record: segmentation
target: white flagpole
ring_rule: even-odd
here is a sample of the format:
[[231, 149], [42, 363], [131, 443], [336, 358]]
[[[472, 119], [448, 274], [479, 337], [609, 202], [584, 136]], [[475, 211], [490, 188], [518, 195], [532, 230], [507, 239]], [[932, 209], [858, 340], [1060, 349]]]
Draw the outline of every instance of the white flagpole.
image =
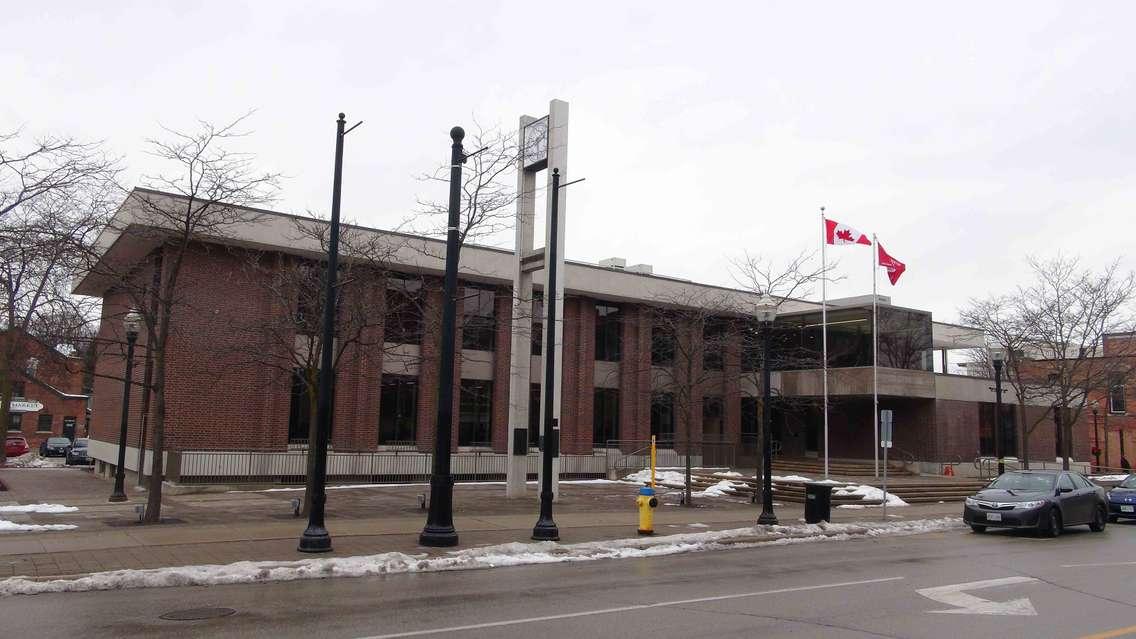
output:
[[826, 289], [827, 279], [826, 246], [827, 242], [826, 229], [825, 206], [820, 208], [822, 224], [821, 229], [822, 277], [822, 350], [823, 404], [823, 438], [824, 478], [829, 479], [829, 436], [828, 413], [828, 377], [827, 354], [827, 293]]
[[877, 291], [878, 251], [876, 234], [872, 235], [872, 280], [873, 284], [872, 305], [872, 341], [873, 355], [872, 359], [873, 381], [873, 443], [875, 476], [879, 477], [880, 470], [879, 465], [879, 452], [880, 448], [879, 427], [877, 355], [878, 350], [877, 339], [877, 321], [878, 309], [877, 302], [878, 298]]

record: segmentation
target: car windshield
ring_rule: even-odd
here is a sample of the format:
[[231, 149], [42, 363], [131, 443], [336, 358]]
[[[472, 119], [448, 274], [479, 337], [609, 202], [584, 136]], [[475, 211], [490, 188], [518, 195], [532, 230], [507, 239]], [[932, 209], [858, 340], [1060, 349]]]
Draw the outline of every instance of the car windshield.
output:
[[48, 439], [47, 443], [50, 445], [67, 445], [71, 441], [66, 438], [53, 438]]
[[88, 439], [78, 439], [74, 442], [73, 446], [77, 448], [86, 448], [88, 445]]
[[1129, 488], [1136, 489], [1136, 474], [1130, 475], [1123, 480], [1118, 486], [1122, 488]]
[[1027, 492], [1044, 492], [1052, 489], [1056, 475], [1044, 474], [1006, 473], [1001, 476], [991, 483], [989, 487], [994, 488]]

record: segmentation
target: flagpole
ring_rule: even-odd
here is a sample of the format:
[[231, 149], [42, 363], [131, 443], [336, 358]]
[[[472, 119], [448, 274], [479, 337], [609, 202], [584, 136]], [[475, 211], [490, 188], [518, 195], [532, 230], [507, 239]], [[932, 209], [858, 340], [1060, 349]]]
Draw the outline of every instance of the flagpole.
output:
[[825, 206], [820, 208], [821, 215], [822, 291], [822, 351], [823, 405], [823, 440], [824, 478], [829, 479], [829, 436], [828, 413], [828, 375], [827, 342], [827, 279], [826, 246], [827, 242], [826, 229]]
[[873, 443], [875, 475], [878, 479], [880, 473], [879, 462], [880, 441], [879, 434], [878, 383], [878, 365], [877, 361], [878, 345], [877, 321], [878, 311], [877, 279], [878, 263], [878, 249], [876, 236], [873, 232], [872, 243], [872, 281], [873, 285], [872, 302], [872, 345], [873, 349], [872, 358], [873, 382]]

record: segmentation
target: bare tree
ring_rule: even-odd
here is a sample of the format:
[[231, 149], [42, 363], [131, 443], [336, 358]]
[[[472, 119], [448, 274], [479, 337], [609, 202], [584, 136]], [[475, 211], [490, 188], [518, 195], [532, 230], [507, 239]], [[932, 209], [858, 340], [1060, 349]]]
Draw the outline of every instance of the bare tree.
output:
[[219, 126], [201, 120], [196, 131], [186, 132], [164, 128], [165, 139], [149, 139], [150, 154], [170, 168], [142, 179], [146, 186], [166, 193], [137, 189], [130, 193], [124, 205], [123, 223], [111, 230], [156, 245], [143, 270], [133, 264], [122, 266], [104, 260], [97, 263], [93, 272], [112, 281], [115, 287], [129, 298], [131, 306], [142, 315], [147, 337], [147, 347], [153, 368], [149, 389], [154, 397], [152, 441], [153, 465], [150, 474], [145, 522], [158, 524], [161, 520], [163, 470], [162, 463], [167, 412], [166, 396], [167, 348], [174, 326], [170, 322], [175, 309], [183, 305], [187, 294], [179, 279], [185, 258], [200, 241], [227, 237], [239, 226], [258, 223], [261, 213], [251, 208], [270, 202], [278, 186], [279, 174], [257, 171], [251, 155], [230, 150], [227, 146], [246, 134], [239, 129], [250, 113]]
[[[0, 423], [8, 425], [12, 394], [12, 371], [22, 366], [25, 333], [46, 338], [51, 346], [59, 346], [65, 342], [75, 346], [85, 326], [90, 322], [96, 301], [70, 295], [70, 279], [74, 272], [84, 267], [96, 234], [107, 218], [115, 170], [107, 164], [102, 171], [93, 171], [83, 164], [83, 154], [95, 153], [93, 147], [69, 148], [65, 146], [24, 156], [23, 161], [6, 160], [20, 167], [18, 175], [25, 179], [17, 190], [0, 192], [0, 198], [8, 203], [0, 220], [0, 324], [9, 332], [0, 353]], [[50, 160], [62, 163], [65, 157], [76, 165], [61, 165], [48, 175], [39, 163]], [[4, 452], [0, 450], [0, 463], [4, 463]]]
[[84, 198], [91, 187], [113, 179], [119, 171], [118, 161], [104, 153], [99, 143], [86, 143], [67, 136], [50, 136], [21, 145], [20, 134], [16, 132], [0, 133], [0, 218], [43, 197]]

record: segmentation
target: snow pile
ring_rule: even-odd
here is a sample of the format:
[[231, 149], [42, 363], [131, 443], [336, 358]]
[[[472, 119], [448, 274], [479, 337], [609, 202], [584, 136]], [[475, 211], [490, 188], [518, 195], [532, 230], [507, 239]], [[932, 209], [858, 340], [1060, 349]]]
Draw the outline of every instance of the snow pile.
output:
[[0, 533], [11, 532], [29, 532], [52, 531], [69, 530], [77, 528], [77, 525], [67, 524], [19, 524], [8, 520], [0, 519]]
[[833, 496], [840, 496], [844, 497], [857, 496], [865, 500], [870, 500], [883, 501], [886, 495], [888, 506], [907, 506], [908, 504], [896, 495], [890, 493], [886, 493], [882, 490], [868, 485], [859, 485], [850, 484], [834, 488], [833, 492]]
[[356, 577], [403, 573], [468, 569], [623, 558], [640, 558], [728, 548], [744, 548], [869, 537], [908, 535], [959, 528], [963, 525], [959, 518], [869, 523], [827, 523], [784, 526], [761, 526], [715, 531], [570, 544], [551, 542], [521, 543], [517, 542], [450, 552], [442, 556], [410, 555], [395, 552], [364, 556], [260, 562], [243, 561], [225, 565], [203, 565], [141, 570], [123, 570], [97, 573], [75, 579], [39, 581], [22, 577], [13, 577], [0, 581], [0, 596], [57, 592], [159, 587], [254, 583], [337, 577]]
[[773, 481], [788, 482], [813, 482], [813, 479], [805, 476], [795, 475], [779, 476], [773, 475], [772, 478]]
[[7, 459], [6, 463], [7, 467], [24, 468], [57, 467], [57, 465], [50, 462], [45, 459], [40, 457], [33, 451], [17, 457]]
[[1095, 476], [1090, 476], [1089, 479], [1096, 481], [1118, 482], [1122, 481], [1130, 475], [1097, 475]]
[[58, 504], [49, 504], [44, 503], [40, 504], [0, 506], [0, 514], [25, 513], [57, 514], [58, 513], [75, 512], [79, 508]]
[[[655, 477], [657, 483], [685, 485], [685, 473], [672, 470], [656, 470]], [[651, 477], [651, 472], [649, 468], [628, 475], [624, 477], [624, 481], [644, 484], [649, 484]]]
[[733, 481], [727, 479], [723, 479], [717, 483], [700, 491], [692, 492], [692, 497], [721, 497], [736, 494], [736, 489], [748, 487], [745, 482]]

